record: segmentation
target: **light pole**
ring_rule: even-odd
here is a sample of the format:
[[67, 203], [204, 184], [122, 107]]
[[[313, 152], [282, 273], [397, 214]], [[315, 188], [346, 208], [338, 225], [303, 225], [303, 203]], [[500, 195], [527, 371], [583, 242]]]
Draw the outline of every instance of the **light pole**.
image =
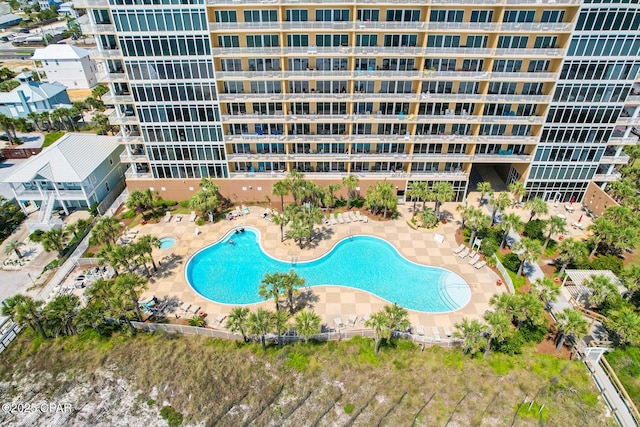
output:
[[30, 274], [31, 273], [27, 272], [27, 275], [31, 281], [34, 286], [36, 285], [35, 281], [34, 280]]

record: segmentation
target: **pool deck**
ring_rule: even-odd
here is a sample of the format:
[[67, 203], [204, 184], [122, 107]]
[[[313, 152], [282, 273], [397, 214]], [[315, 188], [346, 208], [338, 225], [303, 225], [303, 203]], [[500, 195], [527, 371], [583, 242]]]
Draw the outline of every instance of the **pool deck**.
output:
[[[413, 326], [421, 325], [425, 327], [425, 334], [431, 337], [431, 327], [452, 327], [464, 317], [480, 319], [489, 308], [489, 300], [494, 293], [504, 292], [505, 288], [496, 286], [498, 276], [486, 266], [478, 270], [468, 264], [469, 258], [460, 259], [452, 250], [459, 246], [455, 241], [455, 232], [459, 225], [456, 219], [431, 230], [413, 230], [405, 222], [412, 216], [408, 211], [413, 205], [399, 206], [400, 215], [396, 220], [380, 221], [370, 219], [367, 223], [359, 222], [316, 227], [322, 235], [312, 242], [311, 248], [305, 245], [303, 250], [289, 238], [280, 243], [280, 227], [260, 216], [266, 209], [262, 207], [252, 206], [249, 214], [232, 221], [225, 220], [214, 224], [197, 227], [194, 222], [187, 222], [184, 214], [181, 222], [162, 222], [138, 227], [140, 234], [152, 234], [160, 237], [176, 237], [176, 245], [166, 250], [154, 249], [154, 259], [162, 263], [161, 270], [151, 278], [148, 289], [142, 296], [154, 295], [159, 298], [165, 297], [198, 306], [207, 314], [213, 327], [218, 314], [228, 314], [233, 307], [208, 301], [194, 292], [186, 281], [184, 271], [188, 260], [196, 251], [217, 241], [233, 228], [244, 225], [254, 227], [260, 231], [262, 248], [270, 255], [286, 262], [297, 256], [298, 261], [315, 259], [330, 250], [338, 241], [351, 235], [363, 234], [380, 237], [388, 241], [407, 259], [421, 264], [446, 268], [462, 277], [470, 284], [472, 294], [470, 302], [460, 309], [449, 313], [434, 314], [409, 311], [409, 320]], [[363, 328], [362, 316], [369, 315], [383, 308], [388, 303], [373, 295], [359, 290], [334, 286], [312, 287], [313, 295], [310, 305], [323, 319], [327, 328], [335, 328], [335, 319], [339, 317], [346, 326], [350, 315], [359, 316], [356, 328]], [[456, 203], [446, 203], [442, 209], [457, 217]], [[272, 300], [250, 306], [274, 309]], [[436, 233], [444, 235], [444, 243], [438, 243], [434, 239]], [[196, 237], [196, 227], [201, 232]]]

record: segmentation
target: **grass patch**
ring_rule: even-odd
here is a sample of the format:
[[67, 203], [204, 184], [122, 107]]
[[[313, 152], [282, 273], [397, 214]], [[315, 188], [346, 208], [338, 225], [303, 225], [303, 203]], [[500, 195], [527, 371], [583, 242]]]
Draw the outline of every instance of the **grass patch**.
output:
[[636, 406], [640, 406], [640, 348], [636, 347], [620, 347], [614, 351], [605, 354], [605, 357], [614, 370], [619, 379]]
[[302, 354], [297, 352], [289, 353], [289, 357], [285, 364], [285, 365], [294, 369], [301, 372], [304, 371], [309, 364], [309, 360], [306, 356]]
[[523, 403], [517, 407], [517, 417], [536, 419], [546, 423], [548, 419], [549, 415], [549, 410], [543, 406], [537, 403], [534, 402], [530, 403]]
[[348, 403], [343, 406], [343, 409], [346, 414], [350, 414], [352, 413], [354, 409], [354, 405], [350, 403]]
[[42, 146], [42, 148], [48, 147], [62, 137], [65, 133], [64, 131], [56, 131], [58, 132], [53, 132], [46, 134], [44, 138], [44, 142]]
[[517, 274], [509, 270], [507, 270], [507, 272], [513, 283], [515, 290], [517, 291], [524, 286], [525, 286], [526, 282], [526, 277], [523, 275], [517, 278]]

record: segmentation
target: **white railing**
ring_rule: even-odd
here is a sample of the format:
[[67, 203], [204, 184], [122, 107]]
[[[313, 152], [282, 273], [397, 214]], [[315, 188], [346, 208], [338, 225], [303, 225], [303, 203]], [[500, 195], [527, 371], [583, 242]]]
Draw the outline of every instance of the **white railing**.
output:
[[7, 318], [0, 323], [0, 353], [2, 353], [7, 347], [18, 335], [21, 330], [20, 326], [11, 319]]
[[511, 294], [515, 294], [515, 289], [512, 281], [506, 269], [502, 264], [498, 258], [496, 254], [494, 254], [493, 257], [496, 263], [496, 267], [500, 272]]

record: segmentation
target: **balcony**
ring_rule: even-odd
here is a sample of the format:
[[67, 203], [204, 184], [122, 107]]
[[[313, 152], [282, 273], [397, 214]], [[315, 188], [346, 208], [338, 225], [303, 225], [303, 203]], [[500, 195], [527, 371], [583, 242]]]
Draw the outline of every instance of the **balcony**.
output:
[[628, 155], [618, 155], [620, 156], [612, 155], [605, 155], [601, 157], [600, 163], [603, 164], [627, 164], [630, 158]]
[[625, 103], [625, 105], [640, 105], [640, 94], [636, 94], [634, 95], [629, 95], [626, 100]]
[[74, 0], [74, 8], [79, 9], [104, 8], [109, 6], [109, 1], [107, 0]]
[[115, 34], [116, 30], [114, 24], [97, 24], [93, 25], [90, 23], [84, 23], [80, 25], [80, 26], [83, 33], [88, 35], [95, 34], [93, 35], [108, 34]]
[[482, 116], [480, 122], [481, 123], [494, 123], [517, 124], [544, 124], [544, 117], [540, 116], [513, 116], [497, 115], [495, 116]]
[[[433, 181], [466, 181], [469, 175], [464, 172], [448, 172], [444, 171], [430, 172], [414, 172], [410, 173], [402, 172], [380, 171], [352, 171], [352, 174], [356, 176], [360, 179], [371, 180], [398, 179], [428, 180]], [[286, 176], [283, 171], [267, 171], [263, 172], [233, 172], [229, 174], [229, 179], [267, 179], [271, 180]], [[305, 172], [305, 178], [311, 180], [320, 180], [325, 179], [340, 180], [349, 174], [346, 172], [332, 171], [330, 172]]]
[[640, 117], [624, 117], [620, 116], [616, 122], [616, 126], [632, 126], [640, 124]]
[[613, 173], [609, 174], [595, 174], [592, 179], [592, 181], [599, 182], [610, 182], [615, 181], [621, 178], [621, 174], [619, 172], [615, 171]]
[[548, 81], [555, 81], [557, 78], [559, 73], [543, 72], [490, 72], [490, 78], [495, 80], [502, 81], [533, 81], [537, 82]]
[[122, 59], [122, 52], [118, 49], [107, 49], [96, 48], [89, 50], [91, 59], [99, 60], [118, 59]]
[[113, 111], [108, 117], [110, 123], [114, 125], [140, 124], [139, 123], [139, 119], [135, 116], [123, 116], [125, 115], [118, 116], [117, 112]]
[[534, 48], [530, 49], [495, 49], [493, 54], [497, 57], [507, 57], [511, 58], [515, 57], [532, 58], [563, 58], [565, 53], [565, 49], [555, 48]]
[[636, 145], [639, 141], [639, 137], [635, 135], [631, 134], [627, 137], [612, 137], [610, 138], [608, 143], [612, 145], [626, 145], [624, 146], [632, 145]]
[[148, 157], [146, 155], [142, 154], [129, 154], [126, 150], [120, 154], [120, 159], [121, 163], [148, 163], [149, 161]]
[[472, 156], [472, 160], [476, 163], [530, 163], [533, 159], [533, 155], [527, 155], [505, 154], [476, 154]]
[[514, 94], [487, 94], [484, 99], [485, 102], [494, 102], [517, 103], [550, 103], [552, 96], [550, 95], [528, 95], [522, 94], [518, 95]]
[[125, 178], [128, 179], [148, 179], [152, 178], [152, 174], [151, 172], [141, 171], [140, 172], [135, 169], [136, 165], [134, 164], [133, 163], [125, 173]]
[[38, 200], [46, 200], [49, 196], [50, 191], [56, 193], [56, 199], [67, 200], [85, 200], [86, 196], [82, 190], [67, 190], [61, 189], [56, 192], [53, 190], [42, 190], [42, 192], [37, 190], [29, 190], [22, 188], [16, 188], [15, 190], [17, 197], [24, 197], [25, 199]]
[[131, 104], [135, 101], [133, 101], [133, 97], [131, 94], [123, 95], [114, 95], [110, 93], [108, 93], [104, 95], [103, 94], [102, 99], [105, 104]]
[[97, 81], [103, 83], [114, 83], [119, 82], [124, 83], [128, 81], [125, 73], [119, 73], [103, 72], [96, 75]]

